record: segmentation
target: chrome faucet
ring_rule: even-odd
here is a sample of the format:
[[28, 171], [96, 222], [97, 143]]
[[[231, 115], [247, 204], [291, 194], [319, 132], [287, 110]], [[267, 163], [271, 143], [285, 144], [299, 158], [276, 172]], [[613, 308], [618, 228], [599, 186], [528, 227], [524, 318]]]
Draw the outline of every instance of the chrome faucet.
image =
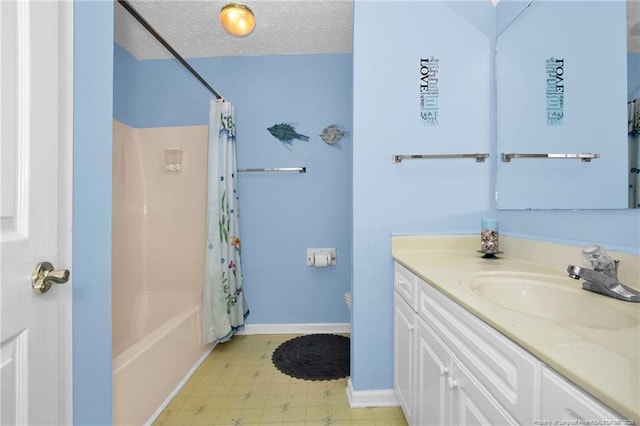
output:
[[567, 271], [570, 277], [577, 280], [581, 278], [585, 280], [583, 283], [583, 289], [618, 299], [631, 302], [640, 302], [640, 292], [621, 283], [617, 276], [619, 260], [612, 260], [603, 248], [597, 246], [591, 246], [583, 249], [583, 256], [586, 262], [591, 265], [594, 269], [571, 265], [568, 266]]

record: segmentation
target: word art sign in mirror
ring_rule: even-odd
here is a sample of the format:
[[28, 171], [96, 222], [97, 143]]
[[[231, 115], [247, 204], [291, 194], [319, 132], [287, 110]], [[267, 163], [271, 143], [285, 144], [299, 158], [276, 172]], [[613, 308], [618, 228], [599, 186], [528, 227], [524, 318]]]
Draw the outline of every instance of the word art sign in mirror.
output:
[[624, 1], [556, 1], [537, 0], [523, 3], [523, 10], [496, 38], [497, 126], [497, 208], [502, 209], [583, 209], [628, 208], [629, 192], [627, 112], [627, 74], [626, 7]]

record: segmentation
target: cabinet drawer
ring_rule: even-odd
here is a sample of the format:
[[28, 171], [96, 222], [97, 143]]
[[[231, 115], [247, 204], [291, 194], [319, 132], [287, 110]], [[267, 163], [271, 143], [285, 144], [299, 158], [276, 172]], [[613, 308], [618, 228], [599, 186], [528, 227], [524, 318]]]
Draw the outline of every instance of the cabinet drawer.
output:
[[565, 379], [553, 370], [545, 366], [542, 367], [541, 388], [541, 399], [540, 403], [541, 409], [541, 420], [581, 420], [590, 421], [601, 420], [618, 421], [613, 424], [625, 424], [622, 417], [608, 408], [600, 402]]
[[492, 328], [459, 306], [428, 284], [418, 281], [418, 305], [417, 312], [434, 330], [438, 335], [452, 350], [469, 371], [482, 382], [488, 391], [504, 409], [520, 423], [529, 423], [533, 419], [534, 379], [539, 370], [539, 364], [534, 357]]
[[394, 288], [398, 293], [409, 305], [415, 312], [417, 305], [416, 289], [418, 278], [413, 273], [403, 266], [398, 263], [395, 263], [394, 272]]

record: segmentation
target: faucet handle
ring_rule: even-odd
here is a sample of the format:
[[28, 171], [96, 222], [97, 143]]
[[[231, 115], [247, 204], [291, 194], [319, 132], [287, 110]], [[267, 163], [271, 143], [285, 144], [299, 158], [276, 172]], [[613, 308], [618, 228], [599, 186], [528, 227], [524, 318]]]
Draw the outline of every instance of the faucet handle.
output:
[[582, 252], [583, 259], [585, 262], [596, 270], [603, 271], [617, 270], [617, 262], [614, 262], [609, 254], [605, 249], [598, 245], [593, 245], [584, 248]]

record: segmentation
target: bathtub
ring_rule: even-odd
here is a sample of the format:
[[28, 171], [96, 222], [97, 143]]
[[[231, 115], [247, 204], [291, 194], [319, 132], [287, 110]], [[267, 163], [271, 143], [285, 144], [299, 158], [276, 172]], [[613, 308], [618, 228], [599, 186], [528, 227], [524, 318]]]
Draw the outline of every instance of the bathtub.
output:
[[135, 297], [134, 304], [134, 315], [125, 338], [118, 342], [114, 342], [113, 373], [113, 425], [142, 425], [149, 421], [161, 405], [176, 388], [199, 360], [210, 350], [211, 345], [201, 345], [200, 307], [201, 295], [195, 292], [146, 292]]

